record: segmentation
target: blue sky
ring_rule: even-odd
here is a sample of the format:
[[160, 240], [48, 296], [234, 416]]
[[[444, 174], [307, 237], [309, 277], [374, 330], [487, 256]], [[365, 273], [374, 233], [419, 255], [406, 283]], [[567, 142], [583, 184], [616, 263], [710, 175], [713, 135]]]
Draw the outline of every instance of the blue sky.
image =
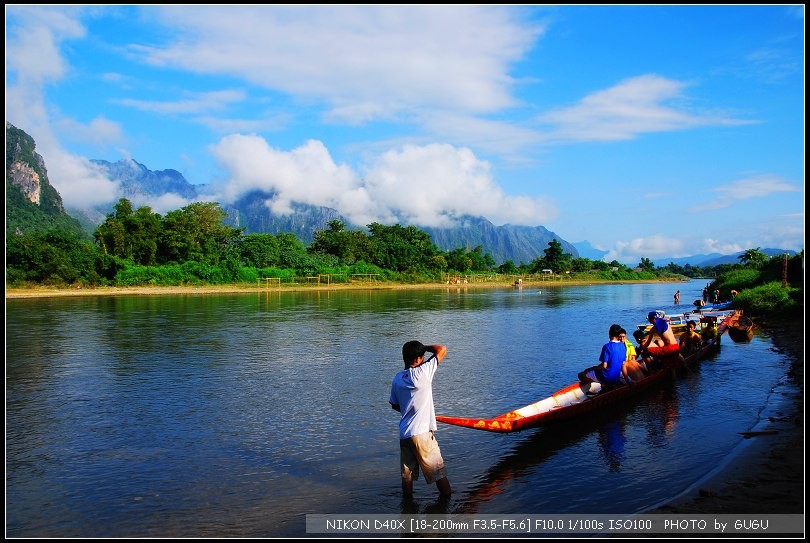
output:
[[[571, 243], [587, 240], [623, 263], [669, 257], [770, 247], [802, 251], [804, 244], [804, 6], [264, 6], [6, 6], [6, 120], [34, 137], [51, 181], [70, 208], [117, 202], [120, 187], [93, 168], [87, 159], [132, 159], [152, 170], [178, 169], [191, 183], [205, 185], [206, 200], [226, 203], [257, 187], [277, 194], [266, 205], [276, 213], [289, 213], [294, 202], [334, 207], [355, 223], [449, 225], [461, 214], [483, 215], [496, 224], [542, 225]], [[162, 213], [190, 203], [173, 194], [155, 201], [135, 203]]]

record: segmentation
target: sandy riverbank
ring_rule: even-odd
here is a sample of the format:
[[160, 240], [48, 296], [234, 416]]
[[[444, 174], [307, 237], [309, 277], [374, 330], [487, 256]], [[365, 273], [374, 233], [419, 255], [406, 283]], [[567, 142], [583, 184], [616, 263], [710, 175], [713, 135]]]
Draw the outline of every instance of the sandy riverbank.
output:
[[[755, 427], [739, 430], [753, 434], [744, 440], [724, 465], [718, 466], [711, 475], [668, 503], [654, 505], [650, 513], [756, 514], [779, 513], [804, 513], [805, 480], [804, 459], [804, 319], [774, 319], [756, 324], [773, 338], [775, 347], [790, 357], [791, 363], [783, 385], [773, 392], [769, 403], [762, 412], [760, 421]], [[159, 295], [191, 295], [263, 292], [266, 288], [250, 285], [196, 287], [103, 287], [88, 289], [58, 289], [42, 287], [27, 289], [7, 289], [6, 299], [75, 296]], [[293, 285], [272, 289], [277, 292], [326, 290], [446, 288], [450, 289], [509, 288], [513, 285], [500, 282], [457, 284], [436, 283], [428, 284], [359, 283], [335, 285]], [[523, 284], [522, 289], [541, 289], [580, 284], [587, 285], [593, 282], [550, 281]]]
[[[160, 295], [181, 295], [274, 292], [319, 291], [368, 290], [436, 289], [521, 288], [525, 290], [596, 284], [592, 281], [564, 281], [550, 280], [523, 283], [520, 287], [514, 287], [510, 282], [498, 281], [459, 283], [417, 283], [413, 284], [378, 281], [324, 284], [285, 284], [281, 287], [249, 284], [223, 285], [189, 286], [101, 287], [85, 288], [54, 288], [50, 287], [12, 288], [6, 290], [6, 299], [77, 296]], [[620, 281], [615, 283], [637, 283], [661, 281]], [[597, 284], [613, 284], [606, 280]]]

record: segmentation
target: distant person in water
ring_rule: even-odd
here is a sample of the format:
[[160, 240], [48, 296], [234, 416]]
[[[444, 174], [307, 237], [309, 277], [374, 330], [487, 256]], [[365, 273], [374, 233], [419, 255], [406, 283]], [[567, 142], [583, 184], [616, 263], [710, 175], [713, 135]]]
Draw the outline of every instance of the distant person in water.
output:
[[680, 301], [680, 292], [678, 289], [674, 295], [674, 303], [675, 305], [679, 305]]
[[606, 390], [622, 384], [622, 370], [624, 363], [627, 358], [627, 349], [625, 343], [620, 338], [621, 327], [614, 323], [609, 329], [609, 342], [603, 345], [599, 358], [599, 364], [584, 370], [578, 374], [580, 382], [587, 384], [597, 382], [602, 385], [602, 390]]
[[413, 480], [418, 479], [420, 468], [428, 485], [435, 482], [442, 497], [450, 497], [451, 488], [439, 446], [434, 434], [437, 429], [432, 390], [432, 382], [439, 364], [448, 352], [444, 345], [432, 345], [426, 346], [417, 341], [407, 341], [402, 348], [404, 369], [398, 372], [392, 382], [389, 402], [392, 408], [401, 414], [399, 426], [400, 448], [400, 462], [403, 494], [407, 500], [413, 496]]

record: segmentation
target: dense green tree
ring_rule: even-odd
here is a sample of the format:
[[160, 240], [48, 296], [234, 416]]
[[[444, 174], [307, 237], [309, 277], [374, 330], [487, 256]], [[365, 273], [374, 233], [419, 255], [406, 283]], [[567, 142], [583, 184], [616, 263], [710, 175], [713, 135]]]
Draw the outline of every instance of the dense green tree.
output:
[[536, 258], [529, 266], [531, 273], [538, 273], [545, 269], [549, 269], [556, 273], [560, 273], [569, 270], [571, 266], [572, 255], [564, 252], [562, 245], [557, 239], [552, 239], [548, 244], [548, 248], [544, 250], [544, 256]]
[[276, 266], [280, 263], [280, 244], [278, 239], [275, 235], [263, 233], [252, 233], [244, 236], [235, 243], [233, 247], [237, 259], [242, 265], [260, 268]]
[[586, 258], [578, 257], [571, 260], [571, 271], [576, 272], [587, 272], [594, 268], [591, 260]]
[[571, 255], [564, 253], [562, 245], [557, 239], [552, 239], [548, 244], [548, 248], [544, 250], [544, 260], [548, 267], [556, 273], [559, 273], [566, 270], [570, 266]]
[[506, 260], [505, 262], [498, 266], [498, 272], [504, 274], [514, 274], [518, 273], [518, 269], [512, 260]]
[[307, 253], [306, 248], [297, 236], [291, 233], [280, 233], [276, 235], [279, 246], [279, 266], [301, 270], [309, 270], [306, 275], [312, 275], [311, 271], [313, 260]]
[[591, 261], [591, 269], [598, 270], [596, 271], [603, 272], [611, 270], [611, 264], [601, 260], [597, 260], [595, 261]]
[[653, 272], [655, 269], [655, 264], [650, 259], [646, 257], [642, 257], [638, 265], [643, 271]]
[[448, 263], [446, 257], [443, 255], [436, 255], [431, 258], [431, 270], [438, 273], [442, 273], [448, 270]]
[[6, 242], [6, 268], [7, 282], [13, 283], [30, 282], [58, 285], [67, 284], [96, 284], [102, 279], [98, 272], [101, 256], [90, 241], [81, 239], [73, 232], [55, 229], [47, 231], [36, 231], [17, 236], [11, 236]]
[[471, 272], [473, 268], [473, 260], [464, 248], [457, 248], [447, 252], [448, 269], [463, 273]]
[[762, 252], [759, 247], [753, 249], [749, 249], [737, 257], [742, 265], [754, 268], [762, 268], [769, 259], [768, 255]]
[[339, 258], [340, 262], [350, 265], [362, 260], [366, 261], [372, 259], [372, 243], [367, 234], [360, 230], [345, 230], [345, 223], [339, 220], [333, 220], [328, 223], [328, 228], [324, 230], [319, 230], [314, 233], [314, 238], [308, 249], [312, 253], [330, 254]]
[[132, 259], [136, 264], [147, 265], [154, 265], [157, 261], [157, 251], [158, 243], [161, 233], [161, 216], [153, 212], [149, 206], [141, 206], [130, 217], [126, 225], [130, 240], [131, 252]]
[[109, 214], [104, 222], [95, 229], [94, 238], [104, 254], [131, 260], [134, 264], [147, 265], [154, 265], [157, 261], [157, 248], [161, 233], [161, 217], [146, 206], [141, 207], [134, 211], [131, 203], [128, 199], [122, 198], [114, 205], [113, 212]]
[[429, 234], [414, 226], [402, 227], [399, 223], [389, 227], [376, 222], [368, 225], [370, 233], [372, 263], [382, 268], [398, 271], [416, 272], [428, 270], [433, 256], [441, 253], [431, 241]]
[[468, 254], [472, 260], [472, 269], [475, 271], [487, 271], [493, 269], [495, 266], [495, 261], [489, 253], [485, 253], [482, 245], [478, 245], [471, 250]]
[[229, 246], [241, 236], [241, 229], [226, 226], [223, 221], [227, 215], [216, 202], [194, 202], [181, 209], [168, 212], [162, 220], [162, 233], [159, 246], [160, 258], [161, 262], [179, 262], [194, 261], [204, 263], [216, 264], [226, 257]]

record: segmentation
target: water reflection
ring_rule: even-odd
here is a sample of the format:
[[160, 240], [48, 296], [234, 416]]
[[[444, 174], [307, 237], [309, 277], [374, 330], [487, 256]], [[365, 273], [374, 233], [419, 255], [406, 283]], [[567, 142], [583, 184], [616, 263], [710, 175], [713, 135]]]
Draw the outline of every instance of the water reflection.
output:
[[609, 471], [614, 472], [621, 471], [622, 463], [624, 461], [626, 437], [625, 436], [625, 421], [620, 419], [608, 422], [599, 428], [599, 443], [602, 454]]
[[669, 383], [664, 385], [664, 389], [654, 389], [652, 398], [627, 400], [599, 411], [591, 413], [579, 420], [564, 421], [535, 430], [528, 430], [529, 435], [505, 455], [482, 476], [478, 484], [461, 498], [453, 513], [478, 513], [482, 505], [493, 500], [508, 489], [514, 481], [542, 475], [541, 465], [570, 448], [581, 448], [595, 433], [598, 445], [598, 457], [579, 459], [581, 473], [583, 482], [589, 480], [591, 475], [600, 472], [593, 463], [601, 460], [609, 472], [619, 473], [625, 469], [627, 447], [638, 449], [641, 445], [641, 436], [636, 435], [628, 439], [626, 432], [628, 421], [643, 419], [648, 427], [647, 441], [665, 438], [667, 434], [666, 429], [671, 428], [678, 415], [677, 395], [673, 386]]

